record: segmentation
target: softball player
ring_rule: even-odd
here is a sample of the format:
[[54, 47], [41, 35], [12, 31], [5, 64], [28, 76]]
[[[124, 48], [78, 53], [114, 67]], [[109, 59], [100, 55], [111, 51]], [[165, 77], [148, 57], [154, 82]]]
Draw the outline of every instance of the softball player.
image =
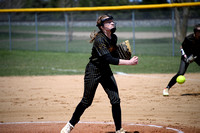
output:
[[113, 17], [109, 15], [103, 15], [98, 18], [96, 27], [97, 26], [98, 27], [100, 31], [93, 36], [91, 40], [93, 44], [90, 60], [86, 67], [85, 71], [84, 82], [84, 92], [83, 97], [79, 104], [77, 106], [70, 120], [61, 131], [61, 133], [70, 133], [70, 132], [79, 121], [81, 116], [84, 112], [86, 108], [87, 108], [91, 105], [97, 88], [99, 83], [101, 84], [105, 91], [109, 99], [112, 106], [112, 114], [114, 121], [116, 129], [116, 133], [125, 133], [125, 132], [121, 127], [121, 113], [120, 100], [118, 92], [118, 88], [114, 77], [110, 67], [109, 64], [118, 65], [136, 65], [138, 62], [138, 57], [135, 56], [128, 60], [119, 59], [116, 51], [117, 37], [114, 33], [116, 29], [115, 22], [113, 21]]
[[180, 75], [184, 75], [190, 63], [195, 62], [200, 66], [200, 24], [198, 24], [193, 28], [194, 33], [190, 34], [191, 35], [186, 36], [182, 44], [181, 49], [182, 56], [181, 57], [181, 61], [178, 73], [171, 79], [166, 88], [164, 88], [163, 93], [164, 96], [168, 96], [169, 95], [169, 91], [172, 86], [176, 83], [176, 78]]

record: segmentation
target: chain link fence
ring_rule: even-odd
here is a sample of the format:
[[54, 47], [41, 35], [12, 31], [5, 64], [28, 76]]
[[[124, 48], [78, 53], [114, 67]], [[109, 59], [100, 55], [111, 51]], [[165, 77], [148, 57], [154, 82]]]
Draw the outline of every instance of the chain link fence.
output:
[[[99, 15], [106, 14], [108, 13], [112, 15], [117, 23], [117, 29], [116, 34], [118, 37], [118, 43], [123, 42], [121, 41], [129, 40], [132, 45], [132, 49], [135, 55], [149, 55], [168, 56], [179, 55], [179, 48], [181, 44], [180, 42], [176, 41], [175, 27], [173, 27], [173, 14], [172, 9], [149, 9], [147, 10], [136, 10], [114, 11], [88, 12], [41, 12], [35, 13], [31, 12], [9, 13], [0, 13], [0, 50], [21, 50], [44, 51], [69, 52], [84, 53], [91, 53], [92, 44], [89, 43], [90, 37], [90, 33], [94, 31], [99, 31], [96, 27], [96, 20]], [[194, 14], [196, 10], [199, 10], [198, 7], [191, 9], [188, 21], [188, 30], [187, 34], [191, 33], [194, 25], [200, 22], [200, 14]]]

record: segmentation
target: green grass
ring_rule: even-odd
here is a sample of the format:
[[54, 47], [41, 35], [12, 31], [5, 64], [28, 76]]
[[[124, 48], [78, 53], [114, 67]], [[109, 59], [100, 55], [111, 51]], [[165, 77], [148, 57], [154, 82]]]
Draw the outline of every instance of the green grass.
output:
[[[88, 42], [90, 38], [89, 37], [83, 40], [82, 38], [71, 41], [68, 44], [68, 53], [65, 53], [66, 49], [66, 41], [65, 35], [49, 35], [38, 34], [38, 52], [35, 52], [36, 48], [36, 43], [35, 26], [12, 26], [12, 51], [8, 51], [9, 49], [9, 41], [8, 26], [0, 26], [0, 76], [25, 75], [53, 75], [76, 74], [84, 74], [85, 67], [89, 60], [92, 45]], [[138, 73], [177, 73], [180, 61], [180, 57], [178, 56], [172, 57], [172, 49], [171, 38], [160, 38], [158, 39], [135, 39], [135, 53], [139, 58], [139, 64], [135, 66], [115, 66], [111, 65], [113, 72]], [[147, 32], [151, 31], [158, 32], [171, 32], [171, 27], [136, 27], [135, 32]], [[65, 32], [64, 26], [39, 26], [37, 31]], [[73, 31], [91, 32], [96, 28], [94, 27], [73, 27]], [[192, 63], [188, 68], [188, 72], [200, 72], [199, 65], [198, 67], [196, 63]], [[119, 27], [117, 30], [121, 32], [129, 31], [132, 32], [132, 27]], [[175, 55], [180, 55], [179, 48], [180, 44], [175, 44]], [[124, 41], [124, 39], [119, 38], [118, 43]], [[129, 39], [129, 40], [132, 45], [133, 40]], [[21, 32], [14, 32], [19, 31]], [[46, 52], [51, 51], [53, 52]]]
[[[27, 51], [14, 51], [0, 50], [0, 76], [12, 76], [35, 75], [65, 75], [80, 74], [84, 74], [85, 67], [89, 60], [90, 54], [86, 53], [76, 53], [54, 52], [45, 52], [39, 51], [41, 52]], [[139, 64], [135, 66], [117, 66], [111, 65], [113, 72], [138, 73], [177, 73], [180, 61], [180, 57], [178, 56], [173, 57], [167, 56], [168, 57], [162, 56], [139, 56]], [[192, 63], [188, 68], [187, 72], [194, 73], [200, 72], [200, 67], [196, 63]]]

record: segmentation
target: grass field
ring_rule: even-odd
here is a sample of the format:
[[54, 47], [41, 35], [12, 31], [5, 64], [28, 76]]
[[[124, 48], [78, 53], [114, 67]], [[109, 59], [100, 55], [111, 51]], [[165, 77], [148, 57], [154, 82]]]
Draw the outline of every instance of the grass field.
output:
[[[38, 26], [38, 32], [45, 32], [45, 34], [38, 34], [38, 52], [35, 52], [36, 48], [36, 43], [35, 26], [12, 26], [12, 51], [9, 51], [9, 41], [8, 26], [0, 26], [0, 66], [1, 70], [0, 72], [0, 76], [25, 75], [53, 75], [76, 74], [83, 74], [85, 67], [89, 60], [92, 44], [89, 43], [89, 38], [84, 37], [77, 37], [73, 39], [75, 40], [69, 42], [68, 47], [68, 53], [65, 52], [66, 48], [66, 41], [65, 30], [64, 26]], [[139, 64], [136, 66], [111, 66], [114, 72], [137, 73], [177, 73], [180, 61], [180, 54], [179, 50], [180, 44], [175, 44], [175, 55], [177, 56], [172, 56], [172, 38], [154, 38], [150, 39], [135, 39], [135, 55], [139, 56]], [[151, 32], [153, 35], [153, 32], [171, 32], [171, 27], [136, 27], [135, 32]], [[73, 27], [73, 31], [78, 32], [82, 32], [84, 33], [93, 31], [95, 27]], [[193, 62], [188, 69], [188, 71], [193, 73], [200, 72], [199, 66]], [[132, 27], [120, 27], [116, 30], [119, 32], [132, 32]], [[124, 41], [124, 38], [118, 38], [118, 42]], [[131, 37], [129, 40], [131, 44], [133, 41]], [[188, 29], [189, 33], [191, 30], [191, 26]], [[65, 34], [56, 34], [61, 32]]]
[[[21, 50], [14, 51], [0, 50], [0, 76], [11, 76], [16, 75], [14, 76], [31, 75], [61, 75], [84, 74], [85, 67], [89, 60], [90, 54], [88, 53], [75, 53], [55, 52], [51, 52], [19, 51]], [[175, 57], [169, 56], [148, 56], [140, 55], [139, 58], [139, 64], [135, 66], [115, 66], [111, 65], [112, 69], [114, 73], [118, 72], [131, 73], [177, 73], [180, 61], [180, 56], [173, 56]], [[200, 68], [196, 63], [192, 63], [189, 67], [187, 71], [189, 73], [200, 73]]]

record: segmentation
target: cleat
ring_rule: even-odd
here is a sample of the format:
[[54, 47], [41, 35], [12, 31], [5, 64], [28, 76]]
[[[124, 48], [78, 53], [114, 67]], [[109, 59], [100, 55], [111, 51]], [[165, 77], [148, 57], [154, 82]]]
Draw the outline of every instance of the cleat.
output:
[[70, 133], [74, 127], [73, 125], [72, 125], [68, 122], [63, 128], [60, 133]]
[[169, 96], [169, 91], [168, 93], [169, 89], [168, 88], [164, 88], [166, 89], [163, 89], [163, 96]]
[[116, 133], [126, 133], [126, 132], [122, 127], [121, 129], [116, 131]]

